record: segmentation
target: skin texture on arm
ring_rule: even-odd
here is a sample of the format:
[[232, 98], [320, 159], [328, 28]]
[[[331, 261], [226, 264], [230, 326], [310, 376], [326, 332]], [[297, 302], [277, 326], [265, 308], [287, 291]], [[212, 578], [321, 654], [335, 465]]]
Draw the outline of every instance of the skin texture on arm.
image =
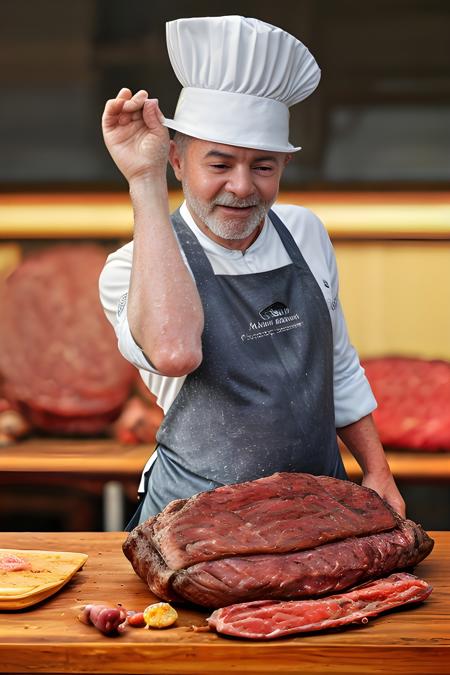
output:
[[393, 509], [403, 517], [405, 517], [405, 503], [398, 489], [386, 459], [385, 454], [371, 415], [370, 414], [353, 423], [337, 429], [338, 435], [356, 459], [363, 472], [362, 485], [373, 489], [390, 504]]
[[116, 98], [107, 101], [102, 120], [102, 126], [105, 143], [115, 163], [128, 181], [134, 213], [134, 246], [127, 315], [132, 334], [151, 362], [161, 374], [169, 376], [182, 376], [196, 369], [202, 360], [201, 337], [204, 323], [203, 310], [196, 286], [181, 256], [178, 244], [170, 222], [166, 174], [170, 141], [167, 129], [161, 124], [162, 116], [156, 99], [149, 100], [147, 92], [142, 90], [132, 96], [130, 89], [122, 89]]

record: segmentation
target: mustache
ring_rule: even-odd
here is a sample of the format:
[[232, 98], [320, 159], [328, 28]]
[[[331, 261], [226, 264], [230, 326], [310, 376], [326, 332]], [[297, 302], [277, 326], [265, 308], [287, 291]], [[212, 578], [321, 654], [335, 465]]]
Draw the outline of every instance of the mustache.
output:
[[256, 206], [260, 205], [261, 201], [256, 197], [249, 197], [242, 199], [237, 198], [230, 194], [224, 194], [220, 195], [213, 201], [212, 206], [218, 205], [239, 208], [244, 208]]

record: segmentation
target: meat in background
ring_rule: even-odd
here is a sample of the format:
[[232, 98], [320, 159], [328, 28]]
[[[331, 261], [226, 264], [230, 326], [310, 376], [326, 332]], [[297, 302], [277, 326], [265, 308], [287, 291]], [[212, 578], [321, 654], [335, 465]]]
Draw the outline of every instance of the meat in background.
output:
[[362, 363], [379, 405], [373, 415], [382, 442], [385, 447], [423, 451], [450, 451], [450, 363], [442, 360], [428, 360], [417, 358], [395, 357], [364, 359]]
[[92, 435], [104, 432], [119, 415], [129, 395], [136, 378], [136, 370], [118, 353], [116, 337], [101, 308], [98, 293], [98, 279], [107, 254], [101, 246], [83, 244], [54, 246], [29, 255], [3, 283], [1, 290], [2, 320], [0, 324], [0, 371], [3, 377], [4, 396], [34, 429], [60, 435]]
[[18, 253], [11, 264], [11, 253], [8, 248], [7, 265], [1, 277], [0, 297], [3, 312], [0, 333], [0, 445], [9, 445], [35, 432], [65, 436], [87, 436], [110, 435], [122, 444], [153, 443], [163, 416], [162, 411], [134, 368], [119, 353], [115, 334], [101, 308], [98, 291], [98, 279], [108, 253], [102, 246], [91, 244], [66, 244], [52, 246], [29, 254], [21, 263]]
[[142, 394], [140, 385], [137, 379], [137, 393], [132, 396], [126, 403], [119, 417], [113, 425], [112, 430], [113, 435], [120, 443], [125, 444], [154, 443], [156, 437], [156, 433], [163, 419], [163, 410], [157, 405], [155, 397], [147, 390], [147, 394]]
[[4, 395], [2, 382], [0, 377], [0, 448], [11, 444], [27, 436], [30, 432], [31, 428], [28, 422], [20, 412], [14, 408], [10, 401]]

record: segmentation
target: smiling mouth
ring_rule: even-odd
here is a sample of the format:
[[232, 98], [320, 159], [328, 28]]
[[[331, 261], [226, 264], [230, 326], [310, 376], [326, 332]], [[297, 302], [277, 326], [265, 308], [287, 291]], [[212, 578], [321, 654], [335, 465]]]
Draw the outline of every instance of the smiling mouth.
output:
[[218, 204], [217, 206], [219, 206], [224, 209], [235, 212], [247, 212], [254, 208], [255, 206], [256, 205], [252, 205], [243, 207], [230, 206]]

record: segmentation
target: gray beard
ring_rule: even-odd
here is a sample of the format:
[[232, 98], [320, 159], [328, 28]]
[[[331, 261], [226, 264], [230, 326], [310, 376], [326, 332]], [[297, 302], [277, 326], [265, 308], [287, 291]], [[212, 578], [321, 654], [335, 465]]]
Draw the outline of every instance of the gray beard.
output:
[[[273, 202], [260, 201], [258, 197], [249, 197], [245, 199], [238, 199], [227, 193], [223, 193], [210, 202], [205, 202], [196, 198], [191, 192], [187, 183], [183, 182], [183, 190], [187, 203], [191, 211], [218, 237], [228, 240], [239, 240], [244, 239], [251, 235], [254, 231], [264, 220]], [[242, 207], [254, 206], [254, 208], [249, 214], [248, 218], [244, 220], [231, 217], [225, 218], [214, 212], [214, 207], [218, 205], [237, 207]]]

